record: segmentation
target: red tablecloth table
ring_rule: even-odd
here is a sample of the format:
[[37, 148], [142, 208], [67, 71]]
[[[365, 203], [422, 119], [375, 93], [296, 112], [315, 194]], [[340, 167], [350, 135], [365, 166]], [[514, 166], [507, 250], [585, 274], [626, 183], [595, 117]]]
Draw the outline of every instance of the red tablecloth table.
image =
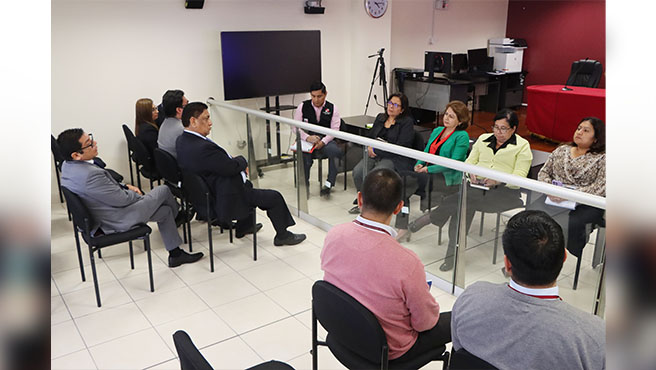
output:
[[533, 133], [558, 141], [565, 142], [572, 141], [574, 133], [580, 120], [585, 117], [592, 116], [599, 118], [605, 122], [605, 89], [578, 87], [570, 87], [573, 91], [562, 91], [563, 85], [535, 85], [527, 87], [527, 101], [528, 105], [526, 123], [529, 130]]

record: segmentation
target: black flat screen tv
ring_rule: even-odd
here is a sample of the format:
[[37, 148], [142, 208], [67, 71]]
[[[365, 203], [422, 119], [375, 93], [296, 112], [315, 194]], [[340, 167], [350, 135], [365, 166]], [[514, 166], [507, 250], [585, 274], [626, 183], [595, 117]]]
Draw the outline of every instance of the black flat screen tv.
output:
[[300, 93], [308, 92], [312, 81], [321, 81], [321, 49], [320, 30], [304, 31], [259, 31], [221, 32], [221, 47], [223, 70], [224, 100], [233, 100]]

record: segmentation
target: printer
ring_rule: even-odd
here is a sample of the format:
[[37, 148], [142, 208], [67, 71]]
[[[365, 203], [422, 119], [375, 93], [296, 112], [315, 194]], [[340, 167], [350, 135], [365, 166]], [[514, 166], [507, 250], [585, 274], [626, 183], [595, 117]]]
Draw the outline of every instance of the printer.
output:
[[527, 46], [525, 39], [499, 38], [493, 38], [488, 40], [488, 56], [494, 57], [494, 68], [496, 71], [511, 72], [521, 72], [522, 70], [523, 53]]

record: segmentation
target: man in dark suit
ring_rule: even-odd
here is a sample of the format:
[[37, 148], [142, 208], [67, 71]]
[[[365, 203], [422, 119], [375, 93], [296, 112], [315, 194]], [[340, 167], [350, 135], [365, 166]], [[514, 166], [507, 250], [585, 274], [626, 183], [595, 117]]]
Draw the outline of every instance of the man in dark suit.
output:
[[207, 105], [200, 102], [194, 102], [187, 105], [182, 114], [182, 122], [185, 129], [182, 135], [176, 140], [177, 161], [183, 171], [188, 171], [200, 175], [214, 191], [215, 204], [207, 219], [217, 218], [222, 225], [237, 219], [236, 232], [237, 239], [247, 234], [256, 232], [263, 226], [259, 223], [253, 229], [253, 207], [258, 207], [266, 211], [276, 231], [274, 242], [276, 246], [297, 244], [306, 239], [306, 234], [294, 234], [286, 229], [295, 224], [283, 197], [278, 191], [266, 189], [255, 189], [247, 179], [248, 171], [246, 159], [242, 156], [232, 157], [222, 148], [207, 137], [210, 132], [212, 125]]
[[100, 231], [105, 233], [124, 232], [141, 223], [156, 221], [164, 244], [169, 254], [169, 267], [176, 267], [182, 264], [195, 262], [202, 258], [203, 253], [189, 254], [180, 248], [182, 241], [177, 231], [177, 225], [184, 221], [178, 216], [178, 206], [168, 187], [163, 185], [155, 188], [145, 194], [138, 188], [132, 185], [118, 183], [108, 171], [98, 166], [93, 160], [97, 157], [98, 147], [91, 134], [85, 133], [81, 128], [64, 130], [56, 140], [66, 161], [62, 165], [61, 185], [79, 196], [97, 223], [92, 226], [92, 233], [96, 234]]

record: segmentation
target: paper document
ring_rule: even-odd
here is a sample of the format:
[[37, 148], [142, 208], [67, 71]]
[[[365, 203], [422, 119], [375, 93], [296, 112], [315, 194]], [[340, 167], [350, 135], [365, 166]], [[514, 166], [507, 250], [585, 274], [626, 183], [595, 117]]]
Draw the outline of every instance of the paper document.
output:
[[467, 177], [467, 181], [471, 187], [483, 190], [490, 190], [490, 188], [482, 184], [478, 184], [472, 183], [470, 179], [468, 178]]
[[[314, 149], [314, 144], [311, 143], [303, 140], [301, 142], [301, 147], [302, 151], [308, 153], [312, 153]], [[290, 150], [292, 151], [296, 151], [296, 142], [295, 142], [290, 146]]]
[[577, 204], [573, 201], [569, 200], [565, 200], [561, 202], [556, 202], [552, 201], [549, 197], [545, 197], [545, 204], [553, 206], [555, 206], [572, 210], [574, 210]]

